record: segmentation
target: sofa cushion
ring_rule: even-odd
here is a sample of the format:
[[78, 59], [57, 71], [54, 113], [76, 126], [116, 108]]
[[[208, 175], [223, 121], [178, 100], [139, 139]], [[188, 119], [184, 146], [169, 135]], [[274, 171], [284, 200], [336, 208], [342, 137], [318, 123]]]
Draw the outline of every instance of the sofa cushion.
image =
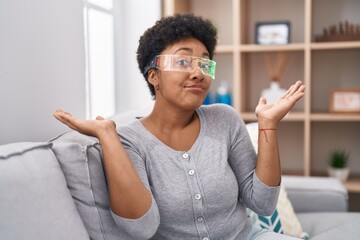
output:
[[65, 179], [58, 162], [48, 143], [37, 143], [23, 142], [21, 143], [14, 143], [0, 146], [0, 227], [1, 239], [5, 240], [20, 239], [52, 239], [57, 240], [64, 239], [89, 239], [87, 232], [75, 206], [74, 202], [67, 187]]
[[98, 240], [122, 240], [131, 239], [128, 235], [117, 227], [111, 215], [106, 178], [102, 160], [101, 149], [97, 139], [83, 135], [75, 131], [71, 131], [60, 136], [52, 140], [53, 146], [52, 147], [59, 161], [65, 176], [67, 183], [80, 215], [91, 238]]
[[293, 205], [296, 212], [314, 212], [347, 211], [348, 205], [348, 195], [347, 191], [340, 181], [334, 178], [324, 177], [315, 177], [287, 176], [283, 176], [282, 182], [286, 188], [289, 198]]
[[359, 239], [360, 217], [360, 213], [350, 212], [315, 212], [311, 213], [301, 213], [297, 214], [298, 217], [305, 231], [309, 233], [311, 240], [329, 240], [333, 239], [350, 240]]
[[308, 239], [308, 233], [304, 232], [300, 223], [295, 213], [291, 203], [287, 196], [285, 188], [281, 185], [278, 202], [276, 208], [274, 212], [271, 216], [262, 216], [255, 213], [251, 210], [247, 209], [248, 218], [249, 216], [253, 224], [262, 228], [268, 229], [272, 231], [286, 235], [300, 238], [304, 239]]

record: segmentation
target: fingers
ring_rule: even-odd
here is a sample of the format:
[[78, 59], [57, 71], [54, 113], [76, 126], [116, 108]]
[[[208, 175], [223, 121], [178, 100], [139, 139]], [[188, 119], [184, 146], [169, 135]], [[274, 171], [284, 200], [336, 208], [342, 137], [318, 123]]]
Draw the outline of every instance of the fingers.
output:
[[285, 94], [284, 93], [283, 99], [285, 99], [289, 101], [298, 101], [304, 94], [305, 87], [302, 83], [301, 81], [298, 81], [290, 87]]
[[54, 117], [61, 122], [69, 126], [70, 127], [74, 127], [69, 125], [72, 125], [71, 121], [74, 119], [71, 114], [60, 109], [57, 109], [53, 114]]
[[301, 81], [297, 81], [296, 83], [290, 86], [290, 87], [284, 95], [283, 99], [284, 98], [288, 98], [294, 94], [301, 84]]
[[290, 99], [295, 101], [295, 102], [299, 100], [303, 97], [305, 93], [304, 92], [305, 87], [303, 85], [302, 89], [303, 88], [301, 92], [301, 89], [294, 94], [291, 98], [293, 99]]
[[72, 116], [71, 113], [63, 111], [62, 109], [58, 109], [54, 112], [60, 114], [61, 115], [65, 115]]
[[263, 97], [262, 96], [259, 100], [258, 104], [261, 105], [266, 105], [267, 104], [267, 100]]
[[298, 81], [295, 86], [293, 90], [294, 90], [293, 94], [289, 97], [289, 100], [292, 100], [296, 102], [297, 101], [304, 96], [305, 86], [300, 82], [302, 81]]
[[53, 114], [53, 116], [57, 118], [59, 120], [68, 120], [73, 117], [72, 116], [71, 114], [60, 109], [57, 109]]
[[69, 112], [65, 112], [61, 109], [57, 109], [54, 113], [53, 111], [53, 116], [62, 123], [73, 129], [75, 129], [75, 126], [73, 122], [74, 122], [75, 118], [73, 118], [71, 114]]

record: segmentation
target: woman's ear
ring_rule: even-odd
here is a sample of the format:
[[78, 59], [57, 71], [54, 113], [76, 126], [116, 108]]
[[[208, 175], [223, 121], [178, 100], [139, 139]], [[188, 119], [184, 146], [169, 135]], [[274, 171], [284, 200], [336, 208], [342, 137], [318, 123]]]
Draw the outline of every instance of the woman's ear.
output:
[[157, 71], [154, 69], [150, 69], [148, 72], [148, 81], [154, 86], [156, 86], [158, 84], [158, 80]]

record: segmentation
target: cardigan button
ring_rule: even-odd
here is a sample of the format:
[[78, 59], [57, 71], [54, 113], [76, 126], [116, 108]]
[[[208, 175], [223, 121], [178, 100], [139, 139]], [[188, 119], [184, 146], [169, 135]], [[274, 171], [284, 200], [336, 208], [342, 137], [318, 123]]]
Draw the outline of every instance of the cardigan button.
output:
[[189, 156], [189, 154], [187, 153], [185, 153], [181, 156], [185, 159], [187, 159]]

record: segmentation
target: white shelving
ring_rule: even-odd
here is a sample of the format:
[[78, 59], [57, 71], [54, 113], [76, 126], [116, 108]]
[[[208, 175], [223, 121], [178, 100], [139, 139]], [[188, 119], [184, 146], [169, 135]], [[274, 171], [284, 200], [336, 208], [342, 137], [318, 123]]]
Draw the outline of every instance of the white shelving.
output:
[[[287, 116], [282, 120], [279, 133], [280, 149], [284, 174], [309, 175], [326, 175], [326, 162], [330, 152], [338, 148], [344, 148], [350, 152], [351, 168], [350, 180], [346, 185], [351, 192], [360, 192], [360, 114], [339, 114], [329, 113], [329, 93], [332, 88], [360, 88], [360, 41], [336, 42], [328, 42], [324, 43], [314, 42], [315, 35], [321, 34], [321, 29], [345, 20], [360, 23], [360, 1], [356, 0], [224, 0], [163, 0], [164, 15], [170, 15], [174, 13], [189, 12], [211, 19], [218, 28], [219, 32], [219, 45], [216, 50], [215, 59], [218, 64], [217, 79], [227, 79], [232, 89], [234, 106], [240, 113], [246, 122], [257, 121], [253, 111], [258, 101], [262, 89], [267, 88], [270, 82], [268, 78], [263, 55], [279, 52], [286, 52], [290, 60], [279, 84], [284, 88], [288, 88], [294, 81], [301, 79], [306, 85], [306, 95]], [[291, 43], [284, 45], [277, 45], [265, 46], [255, 44], [254, 37], [255, 23], [261, 21], [278, 21], [288, 19], [291, 23]], [[218, 83], [214, 81], [215, 89]]]

